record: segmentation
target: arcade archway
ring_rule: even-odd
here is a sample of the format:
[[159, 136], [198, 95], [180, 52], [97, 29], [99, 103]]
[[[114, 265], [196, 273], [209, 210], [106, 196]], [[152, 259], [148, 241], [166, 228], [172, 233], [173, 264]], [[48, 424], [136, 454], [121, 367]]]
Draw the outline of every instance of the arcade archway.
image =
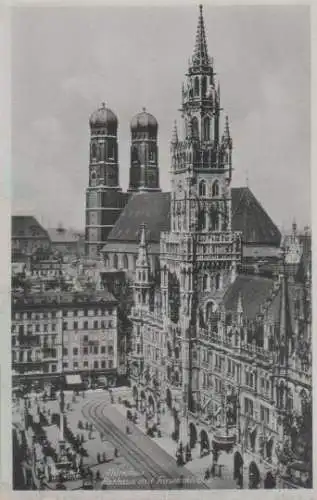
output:
[[241, 478], [239, 477], [243, 476], [243, 460], [241, 455], [237, 450], [234, 454], [234, 472], [233, 477], [235, 480]]
[[191, 422], [189, 425], [189, 433], [190, 443], [190, 447], [192, 450], [195, 446], [197, 442], [197, 430], [194, 424]]
[[202, 429], [200, 433], [200, 437], [201, 451], [202, 454], [211, 452], [210, 451], [210, 444], [207, 432], [203, 429]]
[[264, 480], [264, 488], [267, 489], [274, 489], [276, 486], [276, 481], [272, 473], [269, 471], [266, 475], [265, 479]]
[[259, 470], [255, 462], [254, 461], [250, 463], [249, 470], [249, 489], [257, 489], [259, 485], [261, 479]]

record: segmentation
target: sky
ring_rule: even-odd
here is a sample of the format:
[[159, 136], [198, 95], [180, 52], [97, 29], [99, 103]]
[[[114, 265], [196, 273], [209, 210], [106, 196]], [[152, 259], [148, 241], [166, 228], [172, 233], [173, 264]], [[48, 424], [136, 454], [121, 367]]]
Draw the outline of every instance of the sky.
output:
[[[159, 164], [162, 190], [170, 190], [170, 142], [174, 119], [181, 125], [180, 111], [181, 87], [193, 51], [198, 17], [198, 6], [170, 7], [96, 7], [14, 7], [12, 19], [11, 87], [12, 109], [12, 214], [35, 215], [45, 227], [56, 227], [59, 223], [82, 230], [85, 222], [85, 189], [88, 183], [89, 141], [89, 116], [103, 102], [116, 113], [119, 123], [120, 186], [125, 190], [128, 186], [130, 135], [130, 119], [144, 107], [157, 118], [159, 125]], [[222, 107], [229, 116], [233, 147], [233, 186], [249, 186], [275, 223], [281, 228], [289, 228], [295, 218], [300, 228], [311, 223], [310, 194], [310, 52], [309, 9], [303, 6], [232, 6], [212, 7], [206, 4], [204, 11], [209, 53], [214, 59], [215, 71], [220, 82]]]

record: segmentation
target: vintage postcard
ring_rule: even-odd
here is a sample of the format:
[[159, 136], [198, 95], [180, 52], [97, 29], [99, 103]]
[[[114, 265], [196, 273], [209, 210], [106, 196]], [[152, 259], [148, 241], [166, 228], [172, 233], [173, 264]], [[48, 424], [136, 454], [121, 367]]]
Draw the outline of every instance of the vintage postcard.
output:
[[298, 496], [313, 488], [312, 377], [312, 234], [310, 186], [310, 125], [311, 101], [310, 8], [303, 5], [222, 6], [191, 4], [179, 5], [12, 6], [11, 13], [11, 138], [12, 160], [10, 376], [12, 421], [6, 431], [12, 434], [12, 489], [16, 491], [42, 491], [55, 497], [53, 491], [105, 490], [123, 494], [126, 490], [162, 490], [162, 496], [171, 490], [232, 490], [298, 490]]

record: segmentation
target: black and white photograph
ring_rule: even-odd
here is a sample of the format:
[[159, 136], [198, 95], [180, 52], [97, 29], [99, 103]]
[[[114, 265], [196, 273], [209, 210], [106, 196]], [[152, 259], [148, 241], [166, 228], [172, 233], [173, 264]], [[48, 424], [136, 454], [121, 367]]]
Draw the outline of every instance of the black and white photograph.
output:
[[302, 5], [215, 5], [208, 3], [176, 5], [14, 6], [11, 10], [11, 361], [10, 365], [12, 421], [6, 431], [12, 434], [12, 490], [111, 490], [180, 490], [313, 489], [312, 284], [311, 151], [311, 58], [310, 7]]

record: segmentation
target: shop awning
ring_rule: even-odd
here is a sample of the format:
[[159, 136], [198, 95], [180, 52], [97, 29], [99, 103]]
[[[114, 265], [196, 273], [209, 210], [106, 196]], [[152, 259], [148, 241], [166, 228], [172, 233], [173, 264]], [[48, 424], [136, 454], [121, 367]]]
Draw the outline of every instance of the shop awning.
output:
[[74, 375], [66, 375], [66, 384], [69, 385], [77, 385], [82, 384], [82, 380], [80, 375], [78, 374]]

